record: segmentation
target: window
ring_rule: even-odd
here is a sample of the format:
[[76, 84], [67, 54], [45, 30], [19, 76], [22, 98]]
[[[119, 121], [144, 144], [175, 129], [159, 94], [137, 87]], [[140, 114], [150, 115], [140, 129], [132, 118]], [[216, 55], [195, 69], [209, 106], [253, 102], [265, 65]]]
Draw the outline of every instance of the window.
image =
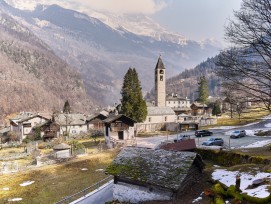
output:
[[160, 81], [163, 81], [163, 77], [164, 76], [160, 75]]
[[72, 133], [76, 133], [76, 130], [72, 130]]
[[167, 120], [167, 116], [165, 116], [165, 123]]
[[151, 117], [149, 117], [149, 122], [151, 122]]
[[164, 71], [162, 70], [160, 70], [160, 74], [164, 74]]

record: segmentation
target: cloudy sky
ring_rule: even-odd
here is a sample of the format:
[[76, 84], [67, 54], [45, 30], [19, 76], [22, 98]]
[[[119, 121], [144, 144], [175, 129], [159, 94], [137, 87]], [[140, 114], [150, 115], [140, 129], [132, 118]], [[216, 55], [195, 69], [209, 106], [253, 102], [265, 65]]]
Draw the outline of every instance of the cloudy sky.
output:
[[88, 12], [92, 10], [103, 11], [107, 11], [115, 13], [142, 14], [148, 15], [157, 21], [157, 22], [171, 31], [178, 32], [186, 37], [186, 38], [194, 40], [202, 40], [208, 38], [213, 38], [223, 42], [224, 28], [228, 18], [232, 17], [233, 13], [233, 10], [239, 10], [240, 6], [242, 0], [6, 0], [10, 2], [16, 2], [26, 7], [35, 5], [37, 3], [41, 3], [45, 4], [56, 3], [60, 4], [65, 7], [75, 9], [81, 11]]

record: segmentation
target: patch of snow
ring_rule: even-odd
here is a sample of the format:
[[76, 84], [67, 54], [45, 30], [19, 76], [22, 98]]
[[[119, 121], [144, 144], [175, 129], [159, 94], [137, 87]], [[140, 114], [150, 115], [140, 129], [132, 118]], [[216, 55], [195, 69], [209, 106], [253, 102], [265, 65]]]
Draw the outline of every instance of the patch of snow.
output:
[[271, 123], [269, 123], [265, 125], [266, 126], [264, 127], [271, 128]]
[[240, 126], [218, 126], [220, 127], [209, 128], [212, 129], [220, 129], [225, 130], [230, 129], [237, 128]]
[[34, 20], [36, 25], [41, 28], [48, 27], [49, 27], [50, 23], [49, 21], [44, 20], [40, 20], [37, 18], [32, 19]]
[[100, 172], [104, 171], [104, 169], [97, 169], [96, 172]]
[[81, 168], [81, 171], [87, 171], [89, 169], [85, 168]]
[[268, 116], [265, 116], [261, 119], [271, 119], [271, 115], [266, 115]]
[[246, 135], [249, 136], [255, 136], [255, 130], [244, 130], [246, 131]]
[[192, 203], [195, 203], [200, 201], [201, 199], [202, 201], [202, 197], [201, 196], [197, 198], [192, 201]]
[[36, 181], [26, 181], [21, 184], [19, 185], [23, 187], [24, 187], [32, 184]]
[[22, 201], [24, 199], [20, 198], [14, 198], [12, 199], [8, 199], [9, 203], [10, 202]]
[[271, 140], [266, 140], [262, 141], [258, 141], [249, 145], [245, 146], [241, 146], [240, 148], [254, 148], [263, 147], [271, 143]]
[[6, 187], [1, 190], [5, 191], [9, 191], [10, 189]]
[[223, 169], [216, 169], [212, 174], [212, 178], [219, 181], [228, 186], [235, 185], [236, 180], [236, 176], [239, 174], [241, 179], [240, 190], [244, 193], [246, 193], [251, 196], [260, 198], [264, 198], [270, 195], [268, 189], [271, 185], [262, 185], [257, 187], [253, 189], [247, 189], [248, 186], [252, 185], [253, 180], [269, 178], [271, 175], [271, 173], [267, 173], [259, 172], [255, 175], [254, 175], [247, 173], [236, 171], [230, 171]]

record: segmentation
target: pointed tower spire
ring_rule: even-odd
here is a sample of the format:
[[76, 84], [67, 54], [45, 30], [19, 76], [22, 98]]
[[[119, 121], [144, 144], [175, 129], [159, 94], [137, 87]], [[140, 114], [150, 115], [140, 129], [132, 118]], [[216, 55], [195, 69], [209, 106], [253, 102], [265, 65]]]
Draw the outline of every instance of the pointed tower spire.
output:
[[155, 105], [159, 107], [165, 107], [166, 105], [166, 85], [165, 81], [166, 81], [165, 75], [165, 71], [166, 71], [165, 67], [160, 55], [157, 62], [155, 69]]

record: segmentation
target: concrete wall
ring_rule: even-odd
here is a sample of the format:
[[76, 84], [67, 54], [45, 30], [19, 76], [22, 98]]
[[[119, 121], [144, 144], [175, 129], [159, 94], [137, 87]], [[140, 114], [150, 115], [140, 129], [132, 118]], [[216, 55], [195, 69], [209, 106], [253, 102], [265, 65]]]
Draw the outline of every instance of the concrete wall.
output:
[[147, 124], [143, 123], [137, 123], [136, 125], [136, 129], [137, 133], [142, 132], [151, 132], [160, 131], [162, 129], [170, 131], [178, 131], [178, 123], [172, 122], [170, 123], [151, 123]]
[[172, 198], [172, 193], [170, 192], [163, 191], [156, 189], [150, 189], [145, 187], [139, 186], [137, 186], [121, 182], [116, 183], [118, 184], [114, 184], [113, 189], [113, 198], [118, 200], [122, 202], [126, 201], [130, 201], [132, 203], [137, 203], [142, 201], [159, 200], [171, 200]]
[[156, 116], [147, 116], [146, 121], [145, 119], [144, 124], [148, 124], [163, 123], [169, 123], [174, 122], [176, 121], [176, 117], [178, 116], [174, 115], [158, 115]]

